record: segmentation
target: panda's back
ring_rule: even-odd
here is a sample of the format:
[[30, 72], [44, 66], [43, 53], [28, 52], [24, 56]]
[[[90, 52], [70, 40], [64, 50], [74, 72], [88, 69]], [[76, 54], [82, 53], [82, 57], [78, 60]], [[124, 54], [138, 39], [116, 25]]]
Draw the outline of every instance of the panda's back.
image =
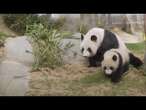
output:
[[121, 36], [119, 36], [115, 33], [113, 34], [115, 34], [118, 41], [119, 47], [119, 49], [122, 49], [128, 52], [130, 52], [128, 48], [126, 46], [124, 42], [120, 37]]
[[119, 48], [121, 49], [112, 49], [108, 51], [113, 52], [119, 53], [122, 58], [123, 65], [124, 64], [130, 63], [129, 62], [129, 54], [126, 50], [125, 52], [125, 49]]

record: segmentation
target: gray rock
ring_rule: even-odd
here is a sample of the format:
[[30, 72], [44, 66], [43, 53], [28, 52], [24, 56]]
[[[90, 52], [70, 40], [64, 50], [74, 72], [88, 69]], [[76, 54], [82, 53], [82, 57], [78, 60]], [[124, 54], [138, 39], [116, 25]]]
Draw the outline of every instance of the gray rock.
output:
[[32, 48], [26, 36], [22, 36], [14, 38], [9, 38], [7, 39], [5, 44], [6, 54], [6, 59], [14, 60], [25, 64], [32, 64], [33, 62], [33, 55], [31, 54], [32, 50]]
[[65, 50], [63, 55], [63, 59], [66, 64], [82, 64], [87, 65], [88, 63], [87, 64], [87, 59], [84, 58], [81, 53], [80, 48], [80, 38], [79, 40], [80, 36], [80, 33], [78, 33], [72, 36], [76, 36], [72, 38], [64, 39], [62, 40], [62, 44], [63, 44], [61, 48], [63, 49], [68, 43], [72, 45], [70, 48], [66, 49]]

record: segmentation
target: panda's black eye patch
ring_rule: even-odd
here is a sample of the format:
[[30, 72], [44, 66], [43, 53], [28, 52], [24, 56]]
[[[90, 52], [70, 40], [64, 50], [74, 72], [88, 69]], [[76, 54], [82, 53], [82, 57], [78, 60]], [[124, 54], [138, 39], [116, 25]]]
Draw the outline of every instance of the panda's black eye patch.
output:
[[96, 42], [97, 40], [97, 36], [93, 35], [91, 37], [91, 41], [92, 41]]
[[86, 49], [91, 53], [92, 53], [92, 52], [91, 48]]
[[84, 49], [83, 47], [81, 50], [82, 54], [84, 50]]
[[111, 67], [109, 68], [112, 70], [115, 68]]
[[82, 33], [81, 36], [81, 42], [84, 38], [83, 34]]
[[106, 70], [106, 67], [102, 68], [105, 70]]
[[117, 60], [117, 56], [115, 55], [111, 58], [115, 61]]

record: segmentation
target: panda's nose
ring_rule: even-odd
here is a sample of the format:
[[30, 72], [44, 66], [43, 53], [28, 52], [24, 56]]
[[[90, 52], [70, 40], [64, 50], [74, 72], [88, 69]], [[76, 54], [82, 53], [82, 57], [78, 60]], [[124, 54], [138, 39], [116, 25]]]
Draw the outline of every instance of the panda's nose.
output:
[[83, 54], [83, 57], [88, 57], [88, 55], [87, 54]]
[[89, 55], [90, 54], [86, 51], [84, 51], [83, 54], [84, 57], [88, 57]]
[[88, 56], [84, 56], [82, 57], [88, 58]]

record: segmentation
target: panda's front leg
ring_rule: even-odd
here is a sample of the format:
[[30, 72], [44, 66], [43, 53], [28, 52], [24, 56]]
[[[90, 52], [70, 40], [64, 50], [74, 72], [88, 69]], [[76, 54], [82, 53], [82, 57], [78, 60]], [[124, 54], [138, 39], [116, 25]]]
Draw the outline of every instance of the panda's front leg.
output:
[[89, 58], [89, 66], [87, 67], [97, 67], [101, 66], [101, 62], [98, 61], [98, 63], [94, 57], [90, 57], [92, 58]]
[[120, 81], [121, 77], [122, 76], [118, 74], [120, 73], [115, 73], [117, 74], [111, 75], [111, 81], [114, 83], [118, 83]]
[[111, 77], [111, 81], [114, 83], [118, 83], [121, 79], [124, 72], [123, 68], [121, 68], [116, 71], [112, 73]]
[[91, 57], [87, 60], [89, 60], [89, 66], [87, 67], [97, 67], [96, 60], [92, 57]]

